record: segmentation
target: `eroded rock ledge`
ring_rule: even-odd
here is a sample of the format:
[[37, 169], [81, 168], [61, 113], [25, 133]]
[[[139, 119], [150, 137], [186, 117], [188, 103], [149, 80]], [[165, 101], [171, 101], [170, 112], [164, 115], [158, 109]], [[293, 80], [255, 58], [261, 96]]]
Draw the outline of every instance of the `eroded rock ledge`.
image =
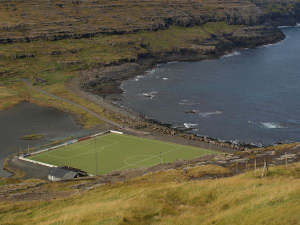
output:
[[153, 31], [167, 29], [172, 25], [184, 27], [189, 27], [202, 25], [208, 22], [217, 22], [222, 21], [232, 25], [241, 25], [254, 26], [266, 24], [271, 25], [295, 25], [299, 20], [300, 4], [298, 0], [224, 0], [164, 0], [141, 1], [119, 0], [114, 1], [106, 0], [102, 1], [96, 0], [81, 0], [77, 1], [47, 0], [22, 1], [14, 0], [4, 0], [0, 2], [0, 17], [2, 22], [0, 26], [0, 43], [27, 42], [39, 40], [49, 40], [53, 41], [57, 40], [73, 38], [86, 38], [104, 35], [119, 35], [131, 33], [135, 33], [141, 30], [148, 31]]

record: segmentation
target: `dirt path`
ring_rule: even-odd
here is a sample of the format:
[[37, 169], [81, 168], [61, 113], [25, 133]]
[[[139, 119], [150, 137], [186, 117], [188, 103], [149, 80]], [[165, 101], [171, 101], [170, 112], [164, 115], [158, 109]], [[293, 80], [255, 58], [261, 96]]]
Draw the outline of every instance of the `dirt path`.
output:
[[26, 175], [21, 179], [29, 179], [34, 178], [43, 179], [47, 179], [46, 173], [50, 170], [50, 167], [43, 166], [38, 164], [33, 164], [35, 163], [28, 162], [21, 160], [16, 156], [11, 156], [8, 161], [9, 166], [11, 167], [20, 169], [26, 173]]
[[108, 119], [83, 106], [77, 103], [72, 101], [55, 95], [48, 92], [37, 87], [34, 87], [29, 81], [25, 79], [21, 79], [22, 81], [26, 83], [26, 84], [29, 88], [34, 90], [45, 95], [50, 97], [67, 103], [77, 107], [89, 113], [98, 119], [116, 127], [125, 131], [139, 135], [145, 135], [148, 133], [141, 131], [139, 131], [129, 128], [118, 123]]

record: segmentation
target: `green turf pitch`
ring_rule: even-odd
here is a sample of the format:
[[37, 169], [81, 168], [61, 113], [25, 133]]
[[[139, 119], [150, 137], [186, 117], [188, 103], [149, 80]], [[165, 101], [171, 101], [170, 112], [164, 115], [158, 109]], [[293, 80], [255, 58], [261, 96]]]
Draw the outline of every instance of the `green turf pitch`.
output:
[[112, 133], [100, 136], [95, 139], [91, 139], [35, 155], [28, 158], [30, 159], [58, 166], [68, 166], [78, 168], [92, 174], [96, 174], [96, 160], [98, 169], [97, 174], [105, 174], [111, 171], [118, 170], [123, 170], [133, 168], [153, 166], [159, 163], [173, 162], [178, 159], [192, 159], [201, 155], [214, 153], [218, 154], [219, 152], [211, 150], [165, 142], [132, 136]]

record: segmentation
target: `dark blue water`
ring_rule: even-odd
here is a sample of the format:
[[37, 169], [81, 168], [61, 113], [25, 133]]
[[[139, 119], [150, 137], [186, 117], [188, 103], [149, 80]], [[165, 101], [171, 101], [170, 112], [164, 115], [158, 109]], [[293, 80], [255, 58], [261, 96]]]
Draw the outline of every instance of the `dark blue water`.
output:
[[[83, 130], [75, 121], [72, 115], [62, 112], [52, 108], [38, 106], [28, 103], [21, 103], [9, 110], [0, 112], [0, 177], [8, 177], [10, 174], [3, 170], [2, 166], [5, 158], [13, 154], [21, 151], [25, 151], [28, 147], [33, 148], [34, 146], [38, 146], [48, 144], [54, 141], [69, 137], [72, 135], [81, 135], [89, 131], [87, 130]], [[20, 137], [34, 133], [41, 134], [45, 137], [43, 140], [30, 141], [20, 140]]]
[[[223, 140], [235, 140], [248, 143], [261, 143], [267, 145], [279, 142], [300, 141], [300, 28], [287, 28], [283, 29], [288, 38], [277, 44], [254, 49], [248, 49], [220, 59], [189, 63], [171, 63], [159, 66], [145, 75], [125, 82], [122, 86], [125, 92], [121, 97], [121, 104], [128, 108], [131, 108], [163, 123], [168, 123], [174, 126], [184, 126], [194, 128], [192, 132], [205, 136], [213, 137]], [[186, 110], [195, 110], [195, 114], [186, 114]]]

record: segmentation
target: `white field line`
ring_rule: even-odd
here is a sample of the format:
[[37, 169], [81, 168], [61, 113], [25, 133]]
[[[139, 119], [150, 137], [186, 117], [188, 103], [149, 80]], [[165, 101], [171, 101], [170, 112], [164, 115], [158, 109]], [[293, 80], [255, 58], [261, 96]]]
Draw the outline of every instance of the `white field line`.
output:
[[[91, 144], [91, 141], [90, 143], [86, 143], [79, 145], [76, 147], [64, 150], [65, 149], [61, 149], [59, 150], [63, 151], [67, 152], [81, 147]], [[70, 145], [69, 144], [69, 146], [70, 146]], [[57, 150], [58, 150], [58, 149], [57, 148]]]
[[130, 166], [128, 165], [124, 167], [117, 169], [117, 171], [119, 170], [123, 170], [123, 169], [131, 166], [135, 166], [137, 164], [141, 163], [150, 159], [155, 158], [168, 153], [176, 150], [182, 148], [182, 146], [175, 148], [168, 151], [160, 154], [158, 155], [153, 156], [143, 160], [137, 162], [130, 165]]
[[118, 141], [107, 139], [100, 137], [97, 139], [101, 139], [105, 140], [116, 143], [121, 143]]
[[[66, 143], [64, 143], [53, 147], [41, 150], [37, 152], [32, 153], [32, 157], [36, 157], [36, 155], [43, 155], [45, 154], [52, 157], [56, 157], [62, 159], [64, 159], [60, 157], [51, 155], [46, 152], [52, 151], [50, 152], [53, 152], [59, 150], [61, 150], [60, 147], [70, 146], [70, 145], [66, 145]], [[50, 164], [44, 163], [36, 160], [30, 159], [28, 159], [22, 156], [20, 156], [19, 159], [36, 164], [38, 164], [50, 167], [57, 167], [57, 166]], [[92, 137], [98, 139], [103, 137], [104, 136], [109, 134], [109, 132], [104, 132], [93, 135], [92, 136]], [[69, 151], [74, 149], [80, 147], [90, 144], [91, 143], [86, 143], [68, 150], [62, 150], [65, 151]], [[113, 140], [105, 139], [103, 139], [106, 140], [111, 141], [116, 143], [120, 143]], [[98, 152], [104, 150], [104, 147], [100, 147], [101, 150], [96, 152]], [[75, 142], [71, 144], [75, 144], [79, 142]], [[86, 141], [90, 141], [92, 140], [88, 140]], [[94, 151], [95, 153], [95, 150], [91, 150]], [[101, 136], [102, 137], [100, 137], [97, 136]], [[111, 145], [113, 145], [112, 143]]]
[[131, 138], [138, 139], [146, 140], [147, 141], [151, 142], [160, 143], [173, 146], [179, 146], [189, 149], [191, 149], [199, 151], [214, 152], [219, 152], [215, 150], [203, 149], [205, 148], [199, 148], [191, 146], [181, 145], [182, 144], [171, 143], [163, 141], [158, 140], [154, 140], [141, 137], [137, 137], [129, 135], [124, 134], [124, 136]]
[[[34, 155], [42, 155], [49, 151], [52, 152], [58, 151], [58, 150], [67, 152], [73, 150], [87, 145], [92, 144], [93, 139], [89, 139], [85, 141], [89, 141], [88, 143], [84, 143], [79, 146], [66, 150], [61, 149], [60, 147], [67, 147], [64, 145], [59, 146], [59, 148], [52, 149], [48, 149], [48, 150], [40, 153]], [[117, 143], [120, 143], [113, 140], [106, 139], [99, 137], [94, 139], [96, 139], [96, 140], [101, 138], [101, 139]], [[47, 154], [47, 155], [52, 156], [54, 155]], [[79, 143], [77, 142], [75, 143], [73, 144], [75, 144]], [[102, 136], [106, 135], [108, 134], [105, 134]], [[68, 146], [70, 146], [69, 144]]]
[[[102, 151], [106, 149], [105, 148], [119, 143], [120, 142], [116, 143], [110, 144], [97, 148], [95, 152], [95, 150], [92, 150], [82, 153], [69, 157], [63, 157], [52, 155], [47, 153], [43, 153], [43, 155], [47, 155], [53, 157], [54, 157], [65, 160], [77, 157], [81, 155], [94, 153], [97, 152], [97, 153]], [[99, 150], [101, 151], [96, 151]]]
[[[65, 150], [61, 149], [62, 151], [66, 151], [66, 152], [82, 147], [88, 145], [93, 144], [93, 140], [91, 139], [90, 138], [89, 143], [86, 143], [82, 144], [79, 146], [69, 149]], [[116, 143], [116, 144], [119, 143], [119, 142], [112, 140], [107, 139], [99, 137], [94, 139], [98, 140], [99, 139], [108, 141]]]
[[[129, 166], [135, 166], [135, 164], [131, 164], [126, 162], [127, 160], [135, 157], [146, 156], [154, 156], [152, 155], [137, 155], [129, 157], [125, 159], [124, 158], [124, 163], [128, 165]], [[150, 166], [148, 167], [153, 166], [154, 166], [158, 164], [163, 162], [163, 159], [160, 157], [154, 157], [160, 159], [160, 162], [152, 165], [136, 165], [139, 166]]]
[[[48, 151], [54, 152], [60, 150], [65, 151], [69, 151], [74, 149], [75, 148], [67, 150], [64, 150], [60, 149], [67, 146], [71, 146], [72, 145], [67, 145], [63, 144], [61, 145], [55, 146], [52, 148], [47, 149], [39, 151], [40, 152], [34, 152], [36, 153], [32, 155], [38, 155], [45, 154], [45, 152], [50, 152]], [[90, 143], [85, 143], [83, 146], [83, 144], [79, 146], [75, 147], [76, 148], [84, 146], [89, 144]], [[74, 144], [78, 143], [76, 142], [77, 143], [72, 143]]]

